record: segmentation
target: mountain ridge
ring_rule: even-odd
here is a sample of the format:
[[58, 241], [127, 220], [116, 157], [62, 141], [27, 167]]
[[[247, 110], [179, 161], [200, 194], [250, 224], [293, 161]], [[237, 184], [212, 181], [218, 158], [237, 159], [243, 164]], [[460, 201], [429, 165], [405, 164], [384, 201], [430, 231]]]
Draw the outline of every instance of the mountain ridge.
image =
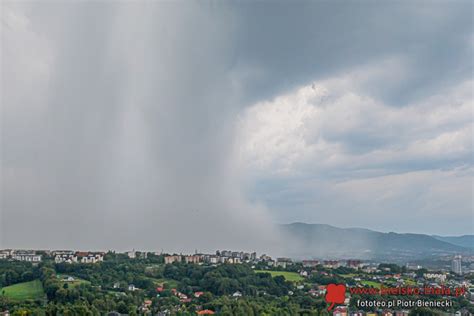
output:
[[449, 243], [467, 248], [469, 248], [474, 249], [474, 235], [470, 235], [452, 236], [446, 236], [432, 235], [433, 238], [444, 241]]
[[[470, 253], [473, 249], [442, 240], [443, 237], [436, 238], [428, 234], [390, 232], [386, 233], [363, 228], [341, 228], [327, 224], [312, 224], [300, 222], [279, 225], [282, 234], [287, 242], [288, 255], [296, 258], [311, 257], [339, 258], [346, 257], [365, 259], [383, 259], [396, 257], [403, 261], [440, 255], [448, 255], [460, 253]], [[470, 241], [470, 236], [460, 241], [465, 243]]]
[[436, 238], [474, 238], [474, 234], [465, 234], [456, 236], [454, 235], [448, 235], [448, 236], [432, 234], [433, 235], [420, 233], [406, 232], [394, 232], [392, 231], [388, 232], [384, 232], [367, 228], [361, 227], [340, 227], [329, 224], [323, 223], [309, 223], [297, 221], [295, 222], [279, 224], [279, 226], [296, 225], [318, 225], [331, 227], [341, 229], [358, 230], [373, 231], [371, 232], [386, 233], [407, 234], [413, 234], [430, 236]]

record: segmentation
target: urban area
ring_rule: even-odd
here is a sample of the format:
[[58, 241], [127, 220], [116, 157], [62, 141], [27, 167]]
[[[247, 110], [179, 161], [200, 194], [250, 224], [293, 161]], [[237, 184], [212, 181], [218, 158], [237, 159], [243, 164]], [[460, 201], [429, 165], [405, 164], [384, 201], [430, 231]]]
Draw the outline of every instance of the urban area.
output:
[[[440, 256], [437, 265], [425, 266], [416, 263], [396, 264], [385, 262], [315, 258], [304, 260], [293, 260], [289, 258], [276, 258], [254, 252], [219, 250], [214, 253], [170, 254], [159, 252], [130, 251], [121, 253], [112, 251], [102, 252], [63, 250], [26, 250], [6, 249], [0, 251], [0, 315], [214, 315], [332, 315], [337, 316], [382, 315], [386, 316], [419, 315], [471, 315], [474, 311], [474, 257], [455, 255]], [[434, 302], [443, 300], [449, 302], [448, 307], [436, 308], [429, 304], [407, 308], [387, 307], [384, 302], [396, 300], [401, 302], [421, 300]], [[333, 305], [327, 295], [328, 284], [344, 285], [345, 289], [342, 300]], [[383, 289], [408, 289], [431, 289], [430, 293], [416, 293], [412, 296], [399, 293], [384, 296]], [[374, 306], [361, 306], [360, 301], [379, 302]]]

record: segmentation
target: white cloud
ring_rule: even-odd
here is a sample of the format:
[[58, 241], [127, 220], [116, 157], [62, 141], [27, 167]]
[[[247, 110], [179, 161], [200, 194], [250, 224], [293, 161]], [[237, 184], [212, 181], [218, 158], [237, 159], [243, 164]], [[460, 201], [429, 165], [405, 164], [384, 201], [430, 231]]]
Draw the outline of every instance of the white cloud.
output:
[[[238, 149], [241, 167], [256, 186], [257, 194], [250, 192], [253, 197], [272, 208], [281, 222], [302, 221], [327, 223], [344, 226], [359, 226], [382, 230], [447, 233], [471, 232], [473, 228], [472, 172], [473, 122], [472, 81], [467, 81], [425, 99], [400, 107], [385, 104], [364, 88], [384, 77], [376, 68], [387, 67], [387, 73], [391, 72], [389, 65], [403, 68], [403, 64], [384, 62], [378, 66], [362, 67], [352, 72], [306, 85], [272, 100], [260, 102], [247, 109], [240, 117]], [[420, 227], [419, 222], [425, 222], [425, 227]]]
[[[387, 105], [367, 94], [361, 86], [375, 82], [379, 76], [371, 77], [359, 69], [354, 72], [326, 80], [312, 83], [269, 101], [260, 102], [251, 107], [242, 115], [239, 127], [239, 151], [242, 164], [252, 172], [257, 172], [263, 175], [288, 175], [295, 176], [310, 171], [314, 173], [333, 171], [344, 169], [356, 171], [373, 169], [392, 170], [403, 165], [403, 169], [418, 169], [420, 162], [426, 166], [446, 160], [455, 161], [459, 164], [468, 163], [467, 158], [472, 149], [472, 99], [470, 91], [473, 83], [469, 81], [409, 106], [399, 107]], [[369, 74], [374, 74], [373, 70], [369, 68]]]

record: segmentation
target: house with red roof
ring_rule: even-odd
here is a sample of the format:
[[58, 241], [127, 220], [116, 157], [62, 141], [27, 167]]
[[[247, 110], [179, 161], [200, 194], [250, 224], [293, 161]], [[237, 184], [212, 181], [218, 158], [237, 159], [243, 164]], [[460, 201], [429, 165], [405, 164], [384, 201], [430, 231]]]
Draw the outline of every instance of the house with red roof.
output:
[[214, 311], [207, 309], [206, 310], [202, 310], [197, 312], [198, 315], [214, 315], [215, 313]]

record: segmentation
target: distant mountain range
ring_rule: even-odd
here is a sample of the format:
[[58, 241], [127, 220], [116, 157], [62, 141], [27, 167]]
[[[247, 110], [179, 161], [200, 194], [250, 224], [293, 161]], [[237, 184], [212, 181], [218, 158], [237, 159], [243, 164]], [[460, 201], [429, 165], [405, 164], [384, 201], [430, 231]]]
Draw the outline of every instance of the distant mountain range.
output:
[[293, 223], [280, 225], [280, 230], [286, 241], [285, 247], [287, 255], [294, 258], [354, 258], [379, 260], [384, 259], [401, 262], [444, 255], [458, 254], [470, 254], [474, 253], [473, 243], [474, 235], [468, 235], [457, 237], [446, 237], [407, 233], [386, 233], [360, 228], [340, 228], [324, 224]]
[[453, 236], [446, 236], [446, 237], [434, 235], [432, 237], [439, 240], [463, 247], [468, 248], [474, 249], [474, 235]]

